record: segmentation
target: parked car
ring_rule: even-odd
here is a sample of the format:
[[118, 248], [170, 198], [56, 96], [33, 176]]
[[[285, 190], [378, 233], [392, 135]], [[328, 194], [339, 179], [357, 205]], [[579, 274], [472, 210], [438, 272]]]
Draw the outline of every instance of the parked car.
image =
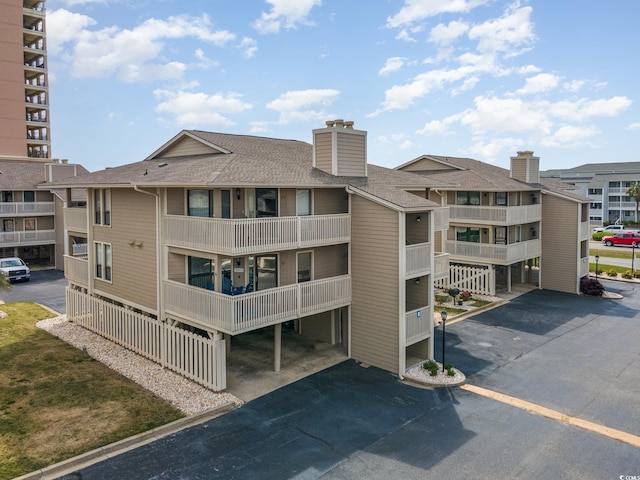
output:
[[10, 282], [13, 282], [21, 280], [25, 281], [29, 281], [30, 277], [30, 270], [26, 263], [20, 258], [16, 257], [0, 258], [0, 272], [9, 278]]
[[597, 232], [601, 232], [605, 231], [607, 232], [611, 231], [612, 232], [616, 232], [625, 230], [625, 226], [623, 225], [609, 225], [606, 227], [595, 228], [594, 233]]
[[637, 247], [640, 246], [640, 233], [636, 232], [622, 232], [616, 234], [612, 236], [607, 236], [602, 238], [602, 243], [608, 246], [616, 246], [620, 245], [627, 246], [633, 246]]

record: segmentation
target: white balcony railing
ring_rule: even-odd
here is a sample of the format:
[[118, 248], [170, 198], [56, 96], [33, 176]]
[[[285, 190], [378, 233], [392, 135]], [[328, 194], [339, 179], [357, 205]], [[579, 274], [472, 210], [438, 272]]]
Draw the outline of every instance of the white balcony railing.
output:
[[167, 245], [235, 256], [271, 251], [302, 248], [350, 242], [351, 214], [331, 215], [278, 217], [274, 218], [228, 219], [165, 215], [163, 220], [164, 238]]
[[0, 246], [4, 247], [13, 246], [23, 246], [47, 244], [55, 242], [55, 230], [34, 230], [32, 231], [26, 231], [4, 232], [0, 233]]
[[449, 277], [450, 254], [446, 253], [439, 253], [434, 255], [434, 266], [432, 275], [434, 280], [437, 280]]
[[589, 273], [589, 267], [588, 258], [582, 258], [580, 261], [580, 271], [579, 276], [582, 277], [587, 276]]
[[589, 221], [585, 221], [580, 223], [580, 236], [579, 241], [587, 240], [591, 237], [590, 236], [591, 229]]
[[450, 212], [449, 207], [444, 207], [442, 208], [438, 208], [434, 210], [434, 231], [445, 231], [449, 228]]
[[515, 225], [535, 222], [541, 220], [542, 216], [541, 204], [532, 204], [534, 205], [514, 206], [468, 206], [450, 205], [450, 221], [466, 221], [480, 224], [495, 225]]
[[508, 265], [512, 263], [529, 259], [539, 257], [541, 253], [541, 243], [540, 239], [536, 239], [507, 245], [498, 245], [481, 243], [449, 241], [446, 242], [446, 250], [454, 260], [471, 260], [484, 264], [488, 264]]
[[419, 244], [406, 246], [406, 276], [413, 276], [417, 274], [429, 274], [431, 267], [432, 247], [431, 243], [423, 243]]
[[87, 208], [81, 208], [76, 207], [72, 208], [64, 208], [64, 228], [68, 230], [85, 233], [87, 233], [88, 229]]
[[85, 256], [72, 256], [64, 255], [64, 269], [65, 277], [71, 282], [85, 286], [87, 286], [89, 281], [89, 267], [88, 258]]
[[0, 202], [0, 215], [17, 215], [21, 216], [26, 215], [30, 216], [35, 215], [53, 215], [55, 212], [54, 202]]
[[87, 255], [88, 253], [88, 244], [84, 243], [85, 244], [73, 244], [72, 247], [72, 255], [76, 256], [81, 255]]
[[410, 345], [418, 341], [431, 337], [431, 330], [433, 323], [433, 316], [429, 307], [426, 306], [421, 308], [410, 311], [405, 314], [406, 346]]
[[231, 334], [237, 334], [317, 313], [348, 305], [351, 301], [351, 279], [350, 275], [336, 277], [285, 286], [234, 296], [227, 295], [168, 280], [163, 281], [164, 308], [166, 312], [193, 323]]

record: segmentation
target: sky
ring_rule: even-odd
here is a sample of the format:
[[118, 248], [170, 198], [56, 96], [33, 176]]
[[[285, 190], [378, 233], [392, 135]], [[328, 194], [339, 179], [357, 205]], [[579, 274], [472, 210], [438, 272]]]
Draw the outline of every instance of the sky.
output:
[[509, 169], [509, 157], [522, 150], [533, 150], [540, 159], [540, 169], [570, 168], [587, 163], [636, 161], [640, 134], [639, 67], [635, 51], [640, 45], [640, 3], [636, 0], [532, 0], [47, 0], [47, 40], [51, 111], [52, 154], [93, 171], [142, 160], [182, 130], [187, 129], [312, 141], [312, 130], [333, 119], [353, 120], [355, 129], [366, 130], [368, 162], [392, 168], [425, 154], [470, 157]]

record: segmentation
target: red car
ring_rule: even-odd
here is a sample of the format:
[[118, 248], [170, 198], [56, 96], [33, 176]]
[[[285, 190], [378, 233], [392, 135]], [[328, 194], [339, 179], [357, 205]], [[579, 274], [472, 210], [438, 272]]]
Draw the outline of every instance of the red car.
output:
[[613, 236], [607, 236], [602, 238], [602, 243], [608, 246], [617, 246], [619, 245], [640, 247], [640, 233], [636, 232], [623, 232], [617, 234]]

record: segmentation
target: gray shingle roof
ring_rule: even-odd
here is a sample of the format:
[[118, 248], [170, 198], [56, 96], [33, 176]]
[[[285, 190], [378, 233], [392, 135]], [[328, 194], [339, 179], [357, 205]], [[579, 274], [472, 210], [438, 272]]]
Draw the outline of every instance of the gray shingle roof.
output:
[[38, 183], [44, 182], [45, 178], [45, 164], [38, 162], [4, 161], [0, 161], [0, 190], [33, 190]]

